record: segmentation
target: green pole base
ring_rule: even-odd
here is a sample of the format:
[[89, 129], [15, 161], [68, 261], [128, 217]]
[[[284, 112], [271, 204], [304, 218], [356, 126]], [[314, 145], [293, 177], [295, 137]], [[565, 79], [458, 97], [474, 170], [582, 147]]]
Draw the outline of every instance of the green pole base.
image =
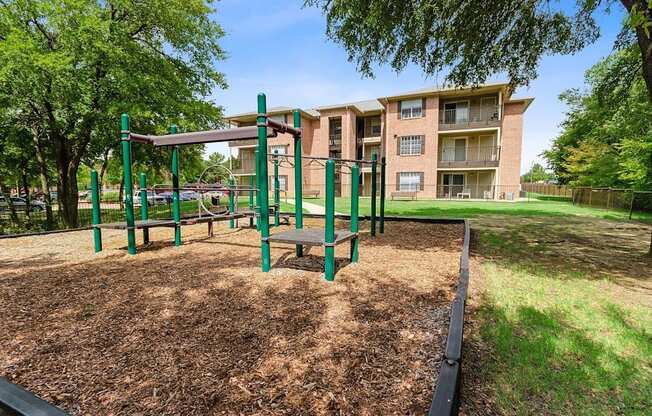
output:
[[357, 263], [358, 261], [359, 256], [358, 251], [358, 239], [354, 237], [351, 241], [351, 246], [350, 259], [351, 263]]
[[144, 228], [143, 231], [143, 240], [144, 244], [149, 244], [149, 230], [146, 228]]
[[335, 269], [335, 248], [331, 246], [332, 247], [325, 247], [325, 279], [328, 281], [334, 281]]
[[303, 257], [303, 246], [301, 245], [296, 245], [296, 256], [299, 257]]
[[270, 268], [271, 261], [270, 260], [270, 245], [269, 241], [263, 241], [261, 244], [262, 259], [261, 264], [263, 273], [264, 272], [269, 272]]
[[94, 241], [95, 251], [96, 253], [101, 252], [103, 248], [102, 245], [102, 240], [101, 229], [97, 228], [94, 228]]
[[175, 246], [177, 246], [177, 247], [182, 245], [181, 234], [181, 228], [180, 224], [176, 224], [175, 227]]
[[135, 232], [132, 228], [130, 231], [129, 229], [127, 233], [128, 235], [128, 252], [131, 256], [136, 254], [136, 243]]

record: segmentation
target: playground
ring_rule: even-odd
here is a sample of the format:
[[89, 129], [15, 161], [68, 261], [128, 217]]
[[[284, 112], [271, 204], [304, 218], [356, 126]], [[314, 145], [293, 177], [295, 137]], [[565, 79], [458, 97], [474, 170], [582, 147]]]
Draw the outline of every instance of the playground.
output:
[[[139, 255], [129, 256], [123, 230], [103, 230], [104, 251], [94, 255], [87, 231], [2, 240], [0, 249], [4, 254], [0, 271], [0, 307], [7, 314], [0, 325], [0, 351], [6, 377], [72, 414], [232, 414], [298, 414], [308, 412], [314, 414], [423, 414], [428, 408], [446, 336], [450, 304], [456, 284], [463, 228], [460, 224], [443, 225], [406, 222], [392, 223], [383, 234], [371, 239], [367, 222], [361, 223], [359, 263], [349, 264], [348, 246], [337, 247], [335, 283], [323, 280], [323, 247], [306, 248], [303, 258], [296, 258], [293, 246], [271, 245], [272, 268], [267, 274], [259, 269], [260, 241], [256, 229], [230, 229], [227, 222], [220, 222], [211, 238], [207, 237], [204, 225], [184, 226], [184, 244], [175, 248], [173, 232], [163, 228], [151, 229], [152, 244], [141, 249], [141, 234], [138, 238]], [[320, 226], [324, 219], [305, 219], [306, 227]]]

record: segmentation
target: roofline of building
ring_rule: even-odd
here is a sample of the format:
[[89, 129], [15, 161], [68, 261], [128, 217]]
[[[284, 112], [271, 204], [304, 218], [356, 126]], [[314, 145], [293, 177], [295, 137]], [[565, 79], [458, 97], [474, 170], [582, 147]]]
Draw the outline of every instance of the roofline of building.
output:
[[517, 98], [512, 98], [505, 102], [508, 103], [524, 102], [524, 107], [523, 112], [525, 112], [529, 107], [534, 100], [536, 98], [532, 97], [521, 97]]

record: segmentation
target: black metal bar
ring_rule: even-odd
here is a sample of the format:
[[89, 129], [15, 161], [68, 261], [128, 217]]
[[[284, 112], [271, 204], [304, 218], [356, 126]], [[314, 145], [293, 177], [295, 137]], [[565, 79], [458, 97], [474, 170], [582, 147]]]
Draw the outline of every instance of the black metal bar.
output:
[[428, 414], [430, 416], [440, 416], [457, 415], [459, 406], [460, 365], [459, 363], [453, 360], [444, 360], [441, 365], [440, 371], [436, 387]]
[[10, 382], [6, 378], [0, 377], [0, 406], [3, 406], [10, 410], [23, 416], [68, 416], [66, 413], [57, 407], [39, 398], [22, 387]]

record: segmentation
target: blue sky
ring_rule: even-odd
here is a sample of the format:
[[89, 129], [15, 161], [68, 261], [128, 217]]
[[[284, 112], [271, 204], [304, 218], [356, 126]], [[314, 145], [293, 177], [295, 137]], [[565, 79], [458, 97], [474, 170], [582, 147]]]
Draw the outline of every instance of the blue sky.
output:
[[[442, 84], [443, 75], [426, 78], [416, 66], [410, 66], [398, 75], [387, 66], [378, 68], [374, 79], [362, 78], [339, 45], [327, 39], [325, 35], [325, 19], [316, 8], [302, 8], [302, 0], [223, 0], [216, 3], [214, 17], [227, 32], [221, 43], [228, 55], [227, 59], [216, 64], [217, 68], [226, 75], [229, 89], [213, 91], [212, 99], [229, 114], [255, 110], [255, 95], [261, 91], [267, 93], [268, 107], [283, 105], [302, 108], [367, 99]], [[602, 13], [598, 16], [602, 36], [597, 42], [574, 56], [546, 56], [540, 61], [539, 76], [528, 87], [517, 90], [514, 97], [533, 96], [535, 100], [526, 113], [524, 123], [523, 156], [521, 170], [526, 172], [534, 161], [542, 161], [539, 155], [559, 132], [559, 124], [563, 120], [565, 107], [558, 99], [558, 95], [567, 88], [582, 87], [585, 71], [598, 60], [611, 52], [623, 15], [621, 5], [615, 4], [609, 16]], [[207, 153], [217, 151], [228, 153], [227, 147], [221, 143], [207, 146]], [[563, 2], [560, 7], [571, 7], [572, 2]], [[493, 80], [504, 81], [499, 75]]]

